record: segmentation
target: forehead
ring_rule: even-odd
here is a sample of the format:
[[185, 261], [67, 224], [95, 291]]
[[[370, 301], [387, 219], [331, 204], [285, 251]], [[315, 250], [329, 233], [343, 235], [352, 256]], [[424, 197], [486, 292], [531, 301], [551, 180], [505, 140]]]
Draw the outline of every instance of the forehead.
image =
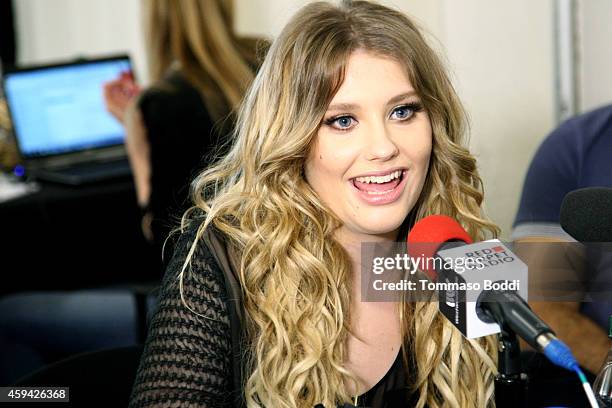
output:
[[347, 62], [343, 80], [337, 92], [332, 99], [330, 106], [338, 104], [352, 104], [356, 103], [385, 101], [399, 94], [413, 92], [414, 88], [409, 79], [405, 67], [393, 58], [376, 54], [363, 50], [357, 50], [351, 54]]

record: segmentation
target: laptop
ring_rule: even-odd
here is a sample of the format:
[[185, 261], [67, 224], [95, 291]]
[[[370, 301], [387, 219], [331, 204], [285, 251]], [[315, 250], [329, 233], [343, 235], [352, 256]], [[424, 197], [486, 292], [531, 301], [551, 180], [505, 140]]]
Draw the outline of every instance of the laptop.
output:
[[125, 131], [119, 123], [105, 108], [103, 98], [103, 83], [116, 78], [124, 71], [133, 71], [128, 55], [117, 56], [77, 61], [67, 63], [19, 68], [5, 72], [2, 81], [4, 93], [11, 118], [17, 147], [28, 176], [38, 180], [49, 181], [72, 185], [79, 185], [131, 175], [124, 144]]

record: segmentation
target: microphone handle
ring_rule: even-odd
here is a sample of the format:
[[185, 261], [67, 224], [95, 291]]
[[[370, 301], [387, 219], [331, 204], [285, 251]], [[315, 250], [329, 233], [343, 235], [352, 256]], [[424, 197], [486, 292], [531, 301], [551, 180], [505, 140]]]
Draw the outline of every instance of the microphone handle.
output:
[[502, 328], [506, 326], [522, 338], [536, 350], [542, 351], [542, 345], [537, 340], [540, 335], [547, 333], [554, 334], [551, 328], [534, 313], [525, 300], [514, 291], [492, 290], [481, 293], [478, 299], [476, 309], [478, 316], [484, 321], [491, 323], [498, 323]]

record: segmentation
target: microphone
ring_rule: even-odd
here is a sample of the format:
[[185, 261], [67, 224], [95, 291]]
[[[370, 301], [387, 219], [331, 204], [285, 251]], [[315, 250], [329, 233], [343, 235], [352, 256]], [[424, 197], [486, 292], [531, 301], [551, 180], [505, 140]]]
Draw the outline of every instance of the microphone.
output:
[[591, 242], [595, 243], [612, 242], [612, 188], [598, 187], [590, 187], [572, 191], [565, 196], [562, 203], [560, 211], [560, 223], [563, 229], [570, 235], [578, 241], [583, 242]]
[[[552, 329], [533, 312], [524, 299], [527, 295], [527, 266], [500, 241], [496, 239], [477, 243], [473, 243], [465, 230], [454, 220], [448, 216], [434, 215], [425, 218], [416, 223], [407, 236], [408, 252], [412, 258], [426, 257], [431, 258], [442, 258], [444, 262], [433, 262], [434, 268], [427, 268], [430, 262], [419, 262], [426, 267], [424, 272], [436, 278], [439, 284], [440, 312], [449, 320], [468, 338], [479, 337], [510, 329], [537, 350], [542, 352], [554, 363], [573, 371], [578, 365], [569, 348], [556, 337]], [[458, 271], [457, 265], [466, 265], [469, 258], [473, 258], [475, 267]], [[466, 301], [465, 296], [467, 289], [475, 293], [473, 301]], [[486, 284], [485, 275], [492, 283], [488, 290]], [[453, 283], [460, 284], [449, 287], [443, 283]], [[516, 285], [510, 286], [510, 276]], [[524, 287], [520, 289], [520, 282], [524, 282]], [[521, 297], [515, 288], [525, 296]]]

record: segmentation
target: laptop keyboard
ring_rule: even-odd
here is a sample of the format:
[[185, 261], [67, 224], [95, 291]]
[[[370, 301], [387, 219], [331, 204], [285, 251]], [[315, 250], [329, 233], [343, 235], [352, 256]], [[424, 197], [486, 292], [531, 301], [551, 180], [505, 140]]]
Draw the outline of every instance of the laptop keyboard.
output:
[[130, 168], [129, 163], [126, 159], [104, 162], [86, 163], [75, 165], [69, 167], [58, 169], [55, 171], [70, 176], [89, 176], [93, 177], [102, 175], [106, 176], [130, 174]]
[[38, 170], [35, 177], [42, 180], [57, 182], [65, 184], [77, 185], [116, 178], [128, 176], [132, 173], [127, 157], [117, 160], [98, 162], [91, 162], [69, 165], [71, 166], [45, 170]]

